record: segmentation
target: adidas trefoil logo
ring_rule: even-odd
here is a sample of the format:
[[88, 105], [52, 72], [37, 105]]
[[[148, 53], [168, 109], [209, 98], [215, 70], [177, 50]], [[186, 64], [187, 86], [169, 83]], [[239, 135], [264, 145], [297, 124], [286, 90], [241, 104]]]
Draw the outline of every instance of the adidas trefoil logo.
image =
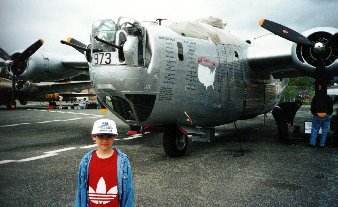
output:
[[103, 177], [101, 177], [98, 182], [96, 191], [94, 191], [92, 187], [89, 186], [89, 192], [88, 190], [89, 196], [89, 200], [96, 204], [106, 204], [108, 203], [116, 197], [118, 192], [117, 191], [117, 186], [113, 187], [107, 192], [106, 189], [106, 185], [105, 181]]

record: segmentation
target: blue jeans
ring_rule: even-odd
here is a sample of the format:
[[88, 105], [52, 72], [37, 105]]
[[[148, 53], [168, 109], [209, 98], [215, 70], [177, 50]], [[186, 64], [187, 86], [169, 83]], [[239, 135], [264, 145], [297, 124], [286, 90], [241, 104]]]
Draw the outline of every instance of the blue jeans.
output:
[[320, 142], [320, 146], [324, 148], [327, 134], [329, 127], [331, 115], [327, 115], [324, 117], [319, 117], [318, 115], [314, 115], [312, 125], [310, 141], [310, 145], [315, 146], [316, 144], [318, 132], [319, 132], [320, 128], [322, 128], [322, 133]]

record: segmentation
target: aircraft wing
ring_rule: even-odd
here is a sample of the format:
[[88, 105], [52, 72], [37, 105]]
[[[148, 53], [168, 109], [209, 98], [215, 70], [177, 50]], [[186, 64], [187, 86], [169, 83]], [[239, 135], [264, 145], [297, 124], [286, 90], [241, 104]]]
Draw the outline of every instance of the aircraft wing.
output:
[[68, 98], [73, 97], [82, 97], [95, 96], [95, 94], [91, 93], [76, 93], [66, 92], [57, 93], [61, 96], [66, 97]]
[[89, 70], [89, 66], [87, 61], [78, 60], [64, 59], [66, 60], [62, 60], [62, 64], [67, 67], [70, 67], [76, 69], [88, 71]]
[[24, 93], [28, 93], [32, 94], [37, 93], [52, 93], [71, 92], [80, 92], [81, 90], [88, 89], [92, 87], [90, 81], [72, 81], [74, 82], [58, 83], [25, 83], [22, 90], [20, 90]]
[[313, 74], [307, 74], [303, 71], [299, 70], [293, 62], [291, 52], [291, 47], [288, 52], [285, 49], [281, 51], [273, 51], [265, 50], [262, 48], [256, 47], [248, 48], [248, 54], [247, 59], [251, 69], [259, 76], [265, 77], [271, 74], [275, 79], [286, 78], [292, 78], [304, 76], [308, 76], [312, 77]]

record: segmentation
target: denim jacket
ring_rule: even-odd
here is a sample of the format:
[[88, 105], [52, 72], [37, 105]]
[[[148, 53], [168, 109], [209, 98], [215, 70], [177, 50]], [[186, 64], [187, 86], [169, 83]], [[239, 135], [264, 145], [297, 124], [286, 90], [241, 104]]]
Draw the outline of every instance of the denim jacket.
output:
[[[130, 163], [127, 155], [118, 149], [114, 147], [113, 149], [118, 153], [117, 167], [118, 173], [118, 186], [119, 206], [125, 207], [134, 207], [134, 190], [132, 178], [132, 172]], [[75, 207], [85, 207], [89, 206], [88, 201], [89, 203], [88, 194], [88, 175], [89, 165], [92, 155], [95, 149], [89, 152], [83, 157], [79, 167], [78, 174], [78, 191], [76, 196]]]

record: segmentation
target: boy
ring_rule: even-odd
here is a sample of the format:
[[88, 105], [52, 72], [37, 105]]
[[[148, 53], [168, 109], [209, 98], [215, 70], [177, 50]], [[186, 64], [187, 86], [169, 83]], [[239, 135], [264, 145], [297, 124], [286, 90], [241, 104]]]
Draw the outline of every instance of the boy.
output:
[[92, 139], [97, 143], [97, 149], [92, 150], [83, 157], [79, 167], [78, 176], [78, 190], [75, 205], [83, 207], [88, 206], [134, 206], [134, 191], [132, 177], [131, 166], [127, 156], [117, 148], [112, 146], [117, 135], [118, 135], [116, 125], [114, 121], [107, 119], [100, 119], [94, 123], [92, 131]]

